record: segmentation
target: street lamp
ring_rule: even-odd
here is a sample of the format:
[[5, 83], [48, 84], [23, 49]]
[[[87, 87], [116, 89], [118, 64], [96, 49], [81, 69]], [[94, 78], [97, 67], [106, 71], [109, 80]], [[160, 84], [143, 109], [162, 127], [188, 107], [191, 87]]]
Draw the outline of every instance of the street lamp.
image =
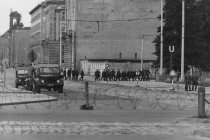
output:
[[182, 0], [182, 35], [181, 50], [181, 81], [184, 81], [184, 48], [185, 34], [185, 0]]

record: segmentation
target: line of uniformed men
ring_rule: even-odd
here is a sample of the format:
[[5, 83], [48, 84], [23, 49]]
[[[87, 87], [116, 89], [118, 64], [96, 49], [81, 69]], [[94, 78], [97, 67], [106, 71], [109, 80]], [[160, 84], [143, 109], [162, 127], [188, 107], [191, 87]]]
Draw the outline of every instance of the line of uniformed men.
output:
[[[73, 70], [70, 68], [71, 69], [66, 70], [68, 69], [64, 69], [63, 72], [65, 80], [69, 80], [67, 79], [72, 80], [78, 80], [78, 79], [83, 81], [84, 76], [84, 72], [82, 69], [80, 72], [76, 69], [77, 70]], [[79, 77], [80, 74], [80, 79]]]
[[128, 71], [130, 70], [126, 71], [127, 70], [121, 71], [118, 69], [117, 72], [113, 69], [112, 70], [106, 69], [101, 73], [98, 68], [95, 72], [95, 81], [101, 81], [99, 80], [110, 81], [129, 81], [133, 80], [132, 81], [136, 80], [143, 81], [149, 81], [150, 79], [150, 73], [149, 69], [144, 68], [142, 71], [138, 70], [134, 71], [135, 70]]
[[185, 91], [196, 91], [197, 90], [198, 82], [199, 78], [198, 75], [194, 74], [191, 75], [188, 71], [185, 75]]

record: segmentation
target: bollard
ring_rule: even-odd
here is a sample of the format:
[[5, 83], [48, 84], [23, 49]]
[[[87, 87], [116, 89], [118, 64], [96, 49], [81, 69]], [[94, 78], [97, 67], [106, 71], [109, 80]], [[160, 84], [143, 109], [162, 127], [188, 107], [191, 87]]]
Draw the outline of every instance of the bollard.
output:
[[87, 80], [85, 83], [85, 92], [86, 100], [86, 104], [85, 104], [81, 106], [80, 107], [81, 110], [92, 110], [95, 108], [92, 106], [90, 106], [89, 101], [89, 91], [88, 86], [89, 84]]
[[85, 83], [85, 88], [86, 102], [86, 106], [89, 106], [89, 91], [88, 86], [89, 84], [87, 80]]
[[202, 86], [198, 88], [198, 118], [205, 118], [206, 117], [205, 112], [205, 87], [202, 87]]

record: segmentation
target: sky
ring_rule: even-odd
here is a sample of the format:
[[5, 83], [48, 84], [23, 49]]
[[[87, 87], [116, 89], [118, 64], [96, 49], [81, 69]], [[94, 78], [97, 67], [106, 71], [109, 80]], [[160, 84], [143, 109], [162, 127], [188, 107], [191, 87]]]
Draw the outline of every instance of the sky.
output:
[[21, 21], [24, 25], [24, 27], [30, 27], [30, 22], [31, 18], [29, 13], [36, 5], [45, 0], [1, 0], [0, 9], [0, 35], [1, 35], [6, 32], [9, 28], [9, 15], [11, 10], [14, 11], [16, 11], [22, 15], [22, 17]]

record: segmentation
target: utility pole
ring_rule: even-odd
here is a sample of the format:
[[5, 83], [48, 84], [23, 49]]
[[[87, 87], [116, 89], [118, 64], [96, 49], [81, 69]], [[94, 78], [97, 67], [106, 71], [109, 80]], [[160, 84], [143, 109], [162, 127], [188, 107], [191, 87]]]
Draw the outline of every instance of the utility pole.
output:
[[[60, 67], [61, 69], [62, 61], [62, 30], [61, 19], [59, 20], [60, 28], [60, 42], [59, 49], [60, 53], [59, 51], [60, 56], [60, 60], [59, 58], [60, 62]], [[59, 13], [59, 19], [60, 17], [60, 11]]]
[[184, 41], [185, 35], [184, 37], [185, 33], [185, 0], [182, 0], [182, 37], [181, 52], [181, 81], [184, 81]]
[[142, 35], [142, 40], [141, 53], [141, 72], [143, 69], [143, 57], [144, 45], [144, 35]]
[[161, 0], [161, 35], [160, 48], [160, 74], [159, 72], [160, 76], [162, 76], [163, 70], [163, 0]]
[[145, 37], [154, 36], [152, 35], [144, 35], [143, 33], [142, 37], [142, 41], [141, 50], [141, 72], [143, 69], [143, 61], [144, 47], [144, 43], [145, 45], [144, 41]]

